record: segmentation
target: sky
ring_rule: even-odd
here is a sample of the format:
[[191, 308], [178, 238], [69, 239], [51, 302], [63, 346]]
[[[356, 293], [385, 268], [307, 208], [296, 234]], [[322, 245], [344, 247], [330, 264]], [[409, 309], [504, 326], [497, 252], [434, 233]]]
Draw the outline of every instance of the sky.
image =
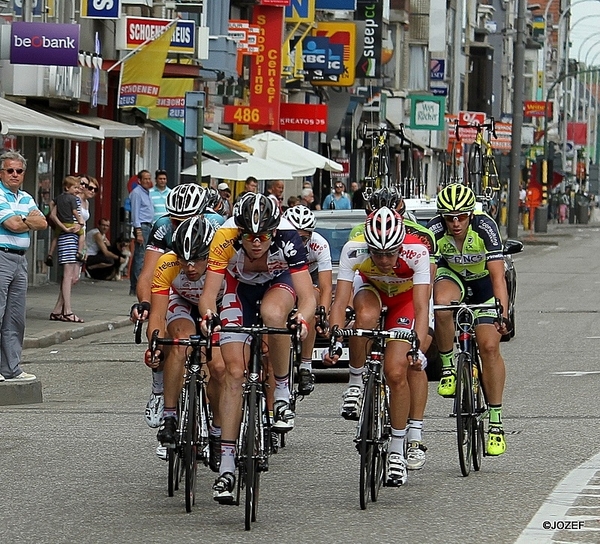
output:
[[569, 56], [583, 62], [587, 59], [587, 63], [589, 66], [595, 57], [594, 65], [600, 65], [600, 0], [572, 0], [571, 23], [571, 44]]

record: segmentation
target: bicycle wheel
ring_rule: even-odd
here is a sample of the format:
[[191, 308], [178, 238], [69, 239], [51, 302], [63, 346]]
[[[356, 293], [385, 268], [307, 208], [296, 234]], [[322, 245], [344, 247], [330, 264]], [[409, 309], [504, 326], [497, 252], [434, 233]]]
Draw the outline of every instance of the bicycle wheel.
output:
[[470, 146], [468, 163], [469, 179], [471, 185], [471, 189], [479, 196], [482, 190], [481, 183], [483, 168], [483, 160], [481, 147], [475, 143]]
[[245, 471], [245, 530], [251, 530], [251, 522], [255, 520], [258, 497], [258, 488], [260, 475], [257, 469], [257, 458], [256, 453], [257, 439], [257, 417], [258, 393], [256, 384], [251, 384], [248, 395], [247, 410], [247, 422], [245, 432], [244, 457]]
[[373, 401], [375, 386], [375, 375], [370, 372], [367, 381], [364, 387], [363, 397], [363, 401], [358, 430], [360, 462], [360, 483], [359, 496], [361, 509], [366, 509], [371, 485], [371, 478], [373, 466], [373, 446], [374, 426]]
[[184, 451], [185, 481], [186, 512], [190, 513], [195, 502], [195, 485], [197, 465], [198, 421], [198, 391], [197, 374], [191, 374], [188, 385], [188, 417], [186, 421]]
[[373, 420], [375, 424], [373, 446], [373, 455], [371, 479], [371, 498], [372, 502], [376, 502], [383, 482], [385, 462], [385, 457], [390, 426], [389, 415], [385, 395], [385, 383], [379, 383], [376, 389], [376, 394], [373, 399], [374, 415]]
[[473, 372], [475, 373], [473, 379], [473, 386], [476, 417], [473, 418], [473, 440], [473, 467], [475, 471], [480, 471], [482, 464], [482, 460], [484, 453], [485, 441], [484, 424], [483, 420], [486, 409], [486, 405], [480, 379], [480, 365], [473, 365]]
[[473, 447], [472, 440], [473, 432], [473, 396], [471, 374], [471, 366], [470, 359], [467, 354], [463, 353], [458, 355], [457, 369], [456, 394], [455, 402], [456, 407], [457, 439], [460, 466], [463, 476], [468, 476], [470, 472]]
[[[168, 460], [168, 496], [170, 497], [174, 496], [174, 491], [178, 490], [179, 486], [180, 468], [180, 456], [181, 434], [180, 429], [181, 423], [178, 424], [177, 441], [177, 448], [167, 448]], [[184, 416], [185, 404], [185, 389], [183, 389], [179, 397], [177, 410], [178, 412], [179, 422], [181, 422]]]

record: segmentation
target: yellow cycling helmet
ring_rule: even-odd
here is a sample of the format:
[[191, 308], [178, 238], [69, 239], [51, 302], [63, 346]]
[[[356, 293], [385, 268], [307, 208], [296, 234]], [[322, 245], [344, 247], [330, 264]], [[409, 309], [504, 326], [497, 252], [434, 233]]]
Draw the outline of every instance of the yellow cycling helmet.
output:
[[475, 210], [476, 202], [476, 198], [474, 192], [469, 188], [461, 184], [452, 184], [445, 187], [437, 196], [437, 210], [439, 214], [462, 213], [471, 212]]

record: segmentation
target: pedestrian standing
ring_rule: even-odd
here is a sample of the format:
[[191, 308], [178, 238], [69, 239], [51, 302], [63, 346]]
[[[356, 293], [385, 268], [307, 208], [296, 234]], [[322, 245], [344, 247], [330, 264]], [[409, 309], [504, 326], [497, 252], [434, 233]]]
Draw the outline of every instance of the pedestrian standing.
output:
[[160, 169], [155, 172], [155, 185], [150, 190], [150, 194], [154, 210], [154, 215], [153, 222], [162, 216], [167, 214], [166, 205], [166, 199], [171, 190], [167, 185], [168, 182], [167, 171]]
[[141, 170], [138, 174], [138, 185], [134, 188], [130, 194], [132, 223], [134, 235], [134, 252], [132, 260], [130, 283], [130, 290], [129, 294], [135, 296], [137, 288], [137, 280], [142, 269], [146, 244], [151, 230], [154, 217], [154, 208], [150, 194], [150, 190], [153, 186], [151, 174], [148, 170]]
[[25, 327], [27, 286], [28, 282], [28, 266], [25, 254], [30, 244], [30, 231], [39, 231], [47, 228], [46, 219], [31, 196], [20, 189], [23, 184], [27, 161], [19, 152], [8, 152], [0, 156], [0, 319], [0, 381], [10, 380], [21, 381], [36, 380], [36, 375], [25, 373], [20, 365]]
[[230, 217], [232, 213], [231, 194], [231, 190], [228, 184], [224, 182], [218, 184], [218, 191], [222, 202], [222, 206], [218, 212], [226, 218]]
[[326, 210], [329, 209], [338, 209], [347, 210], [351, 209], [351, 202], [345, 192], [345, 185], [341, 182], [337, 181], [339, 182], [335, 182], [334, 188], [334, 192], [328, 195], [324, 200], [323, 204], [322, 209]]

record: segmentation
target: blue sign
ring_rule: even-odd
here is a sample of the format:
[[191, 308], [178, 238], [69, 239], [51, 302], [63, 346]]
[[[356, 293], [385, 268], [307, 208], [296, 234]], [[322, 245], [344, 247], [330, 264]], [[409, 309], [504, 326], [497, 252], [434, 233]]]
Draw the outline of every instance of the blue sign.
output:
[[328, 47], [328, 56], [327, 67], [323, 71], [324, 74], [333, 75], [341, 75], [344, 71], [343, 57], [344, 51], [344, 44], [334, 44], [330, 43]]
[[315, 8], [318, 10], [343, 10], [352, 11], [356, 10], [356, 0], [316, 0]]
[[302, 42], [302, 54], [304, 69], [309, 70], [319, 70], [326, 69], [327, 65], [328, 55], [329, 39], [326, 37], [307, 37]]
[[445, 76], [445, 59], [430, 59], [430, 80], [443, 81]]
[[120, 0], [81, 0], [81, 11], [80, 13], [81, 17], [108, 19], [119, 19], [121, 14], [121, 9]]
[[448, 96], [448, 88], [446, 87], [430, 87], [430, 90], [434, 96]]

